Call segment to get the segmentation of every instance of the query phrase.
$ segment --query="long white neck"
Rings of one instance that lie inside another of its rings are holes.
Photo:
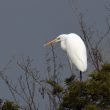
[[[61,43],[61,48],[65,51],[66,51],[66,47],[65,40],[62,40]]]

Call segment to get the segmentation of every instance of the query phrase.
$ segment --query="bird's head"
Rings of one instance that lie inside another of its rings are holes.
[[[62,41],[65,39],[66,34],[62,34],[60,35],[56,38],[50,41],[45,44],[44,43],[44,47],[48,46],[55,43]]]

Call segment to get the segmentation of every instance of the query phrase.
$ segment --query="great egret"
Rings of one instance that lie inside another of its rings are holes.
[[[82,80],[82,72],[86,71],[87,67],[87,56],[86,47],[83,41],[78,35],[74,33],[69,33],[71,34],[62,34],[58,36],[58,37],[53,40],[50,41],[43,45],[45,46],[49,46],[47,45],[53,44],[57,42],[61,42],[61,47],[65,52],[66,50],[67,55],[69,58],[70,64],[72,65],[74,64],[80,72],[80,80]]]

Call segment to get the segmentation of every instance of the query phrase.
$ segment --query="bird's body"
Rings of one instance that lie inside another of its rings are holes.
[[[69,57],[69,60],[72,66],[74,64],[80,72],[80,81],[81,79],[81,75],[82,77],[81,72],[82,72],[86,71],[87,67],[87,56],[86,47],[83,41],[77,34],[72,33],[70,34],[64,34],[60,35],[55,39],[47,43],[45,46],[58,42],[61,42],[61,48],[66,52],[68,57]]]
[[[87,59],[86,48],[84,43],[82,39],[77,35],[73,33],[67,35],[65,35],[65,39],[63,39],[65,40],[61,39],[61,47],[65,52],[66,50],[67,55],[69,58],[70,63],[75,65],[78,69],[79,70],[82,72],[86,71],[87,67]]]

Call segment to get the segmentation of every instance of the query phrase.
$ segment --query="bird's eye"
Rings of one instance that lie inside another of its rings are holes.
[[[57,38],[57,40],[60,40],[60,38]]]

